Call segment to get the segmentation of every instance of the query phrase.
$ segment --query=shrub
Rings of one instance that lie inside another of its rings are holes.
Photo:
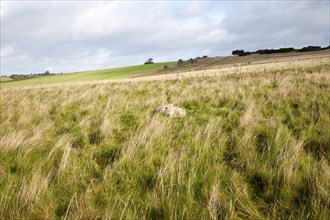
[[[191,63],[196,63],[198,61],[196,59],[190,58],[189,61]]]

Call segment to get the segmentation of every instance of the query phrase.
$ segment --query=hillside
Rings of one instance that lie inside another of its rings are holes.
[[[2,88],[0,92],[0,219],[38,218],[45,219],[57,218],[86,219],[104,218],[117,219],[322,219],[330,218],[330,71],[330,57],[326,55],[321,57],[313,56],[303,58],[285,58],[262,63],[251,63],[247,65],[228,66],[218,69],[208,69],[197,71],[175,72],[153,76],[105,81]],[[182,119],[168,117],[152,112],[161,103],[172,103],[187,110],[187,116]],[[74,75],[57,77],[71,77],[88,80],[89,72]],[[106,76],[100,72],[99,79]]]
[[[204,59],[197,59],[196,62],[192,63],[188,60],[184,61],[182,65],[176,65],[171,68],[167,69],[162,69],[156,72],[153,72],[147,75],[152,75],[174,73],[179,73],[183,72],[203,70],[212,69],[219,69],[235,67],[239,67],[264,64],[273,64],[285,62],[293,62],[319,58],[319,59],[326,58],[330,58],[330,51],[328,48],[327,50],[312,52],[295,52],[272,54],[255,54],[247,56],[231,56],[215,57],[211,57]]]
[[[143,75],[163,69],[164,65],[171,66],[175,65],[175,62],[166,62],[164,63],[158,63],[146,65],[129,66],[125,67],[114,68],[99,70],[62,74],[52,75],[13,81],[0,82],[0,87],[20,86],[35,85],[39,85],[55,83],[63,83],[86,82],[102,80],[118,79],[127,77],[131,77],[141,75]]]
[[[314,59],[330,58],[330,50],[324,50],[322,51],[298,53],[296,52],[273,54],[266,54],[262,55],[256,54],[241,57],[237,56],[211,57],[203,59],[198,59],[196,63],[192,63],[188,60],[184,61],[182,65],[177,65],[177,62],[168,62],[145,65],[130,66],[124,67],[106,69],[64,74],[45,76],[40,77],[14,81],[6,79],[0,81],[0,86],[4,88],[14,86],[19,86],[38,85],[60,83],[68,83],[85,82],[109,80],[114,80],[126,78],[132,78],[149,76],[153,76],[175,74],[179,74],[183,72],[187,72],[212,69],[213,70],[219,70],[231,68],[237,68],[245,66],[267,65],[269,64],[307,61],[312,58]],[[164,69],[165,64],[168,68]]]

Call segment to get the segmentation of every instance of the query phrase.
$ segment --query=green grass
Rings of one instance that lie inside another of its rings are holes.
[[[1,89],[0,125],[0,219],[56,219],[60,218],[79,219],[284,219],[329,219],[330,215],[330,64],[308,67],[280,67],[276,70],[261,69],[249,72],[159,81],[118,82],[59,85],[39,87],[14,87]],[[152,112],[158,105],[169,101],[187,110],[186,118],[171,118]]]
[[[66,74],[60,74],[40,77],[21,80],[13,81],[0,81],[0,87],[22,86],[33,85],[38,85],[56,83],[82,82],[117,79],[131,77],[147,74],[163,69],[164,65],[166,65],[169,67],[174,66],[177,62],[167,62],[163,63],[157,63],[153,64],[132,66],[115,68],[106,69],[89,71],[72,73]]]
[[[1,76],[0,79],[0,83],[3,82],[7,82],[13,80],[9,77],[5,77]]]

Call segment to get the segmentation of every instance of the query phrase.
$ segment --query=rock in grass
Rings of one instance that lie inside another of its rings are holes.
[[[164,104],[162,105],[161,105],[154,110],[154,112],[158,112],[163,113],[168,116],[171,117],[185,117],[186,115],[186,111],[183,109],[179,107],[175,106],[172,104]]]

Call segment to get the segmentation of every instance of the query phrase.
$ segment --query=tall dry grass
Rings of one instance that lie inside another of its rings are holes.
[[[8,219],[25,218],[108,218],[138,219],[142,218],[161,219],[255,219],[300,218],[326,219],[330,218],[330,148],[330,71],[329,58],[300,62],[213,70],[170,75],[159,78],[152,77],[99,83],[86,83],[25,87],[1,88],[0,124],[0,218]],[[161,103],[173,103],[186,109],[187,117],[183,119],[169,118],[152,112]]]

